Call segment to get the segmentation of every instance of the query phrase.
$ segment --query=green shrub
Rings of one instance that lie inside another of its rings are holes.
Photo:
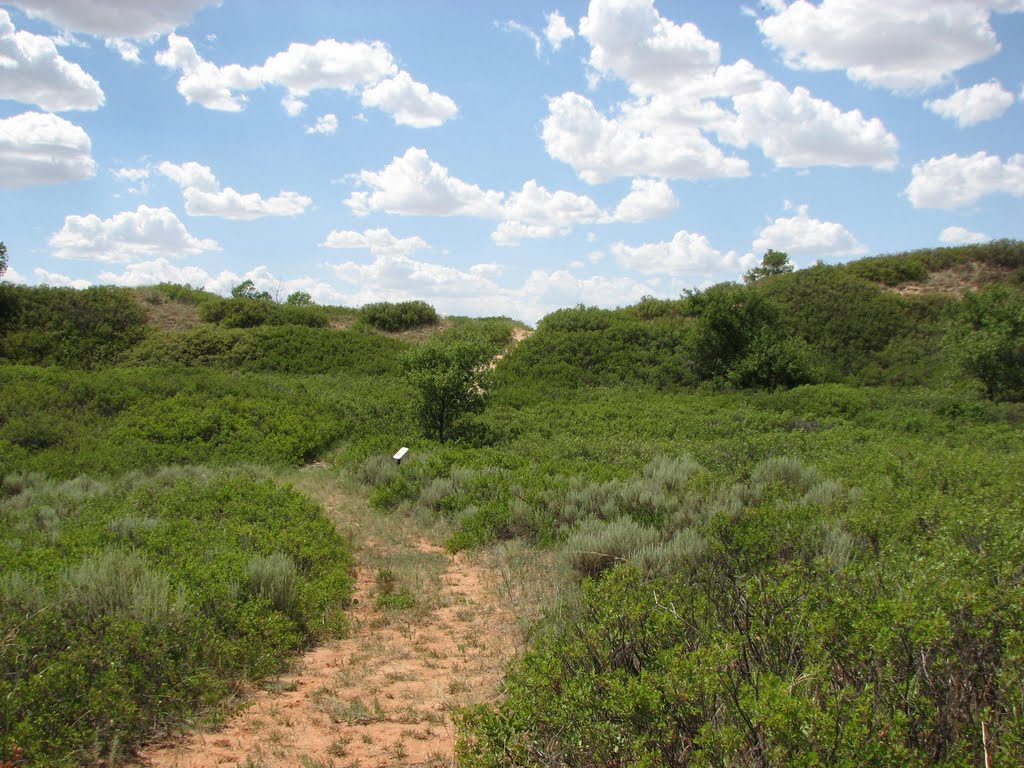
[[[130,290],[110,287],[97,287],[80,290],[65,288],[35,287],[2,283],[0,287],[0,359],[12,363],[39,365],[61,365],[76,368],[90,368],[110,363],[145,337],[147,314],[143,306],[136,301]]]
[[[344,631],[339,617],[351,594],[350,551],[317,506],[292,490],[246,474],[221,474],[203,478],[201,472],[174,469],[152,475],[124,478],[93,494],[75,493],[87,484],[42,483],[0,503],[0,537],[6,549],[0,563],[0,625],[6,628],[0,648],[0,764],[21,750],[26,764],[62,766],[98,764],[119,749],[128,752],[156,725],[181,721],[214,702],[247,678],[255,679],[279,670],[289,654],[316,638]],[[59,544],[49,540],[45,527],[56,518],[62,527]]]
[[[407,301],[395,303],[385,302],[365,305],[360,312],[361,319],[369,325],[382,331],[393,332],[408,330],[425,326],[438,324],[440,319],[435,309],[430,305],[422,301]]]

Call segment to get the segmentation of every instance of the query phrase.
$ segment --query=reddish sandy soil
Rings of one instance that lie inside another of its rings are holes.
[[[254,694],[246,707],[216,732],[192,734],[173,744],[152,749],[143,755],[143,765],[165,768],[220,768],[268,766],[453,766],[454,731],[451,712],[457,707],[496,699],[504,665],[515,652],[518,635],[514,619],[499,608],[493,572],[462,552],[453,556],[424,540],[415,545],[418,552],[447,560],[430,610],[391,611],[375,608],[377,589],[375,574],[364,568],[358,572],[351,637],[312,650],[299,660],[293,672]],[[371,541],[363,543],[366,550],[377,546]]]

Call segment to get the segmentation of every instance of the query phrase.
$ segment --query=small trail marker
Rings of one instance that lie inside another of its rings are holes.
[[[406,447],[401,447],[398,451],[393,457],[396,463],[400,465],[402,460],[408,452],[409,449]]]

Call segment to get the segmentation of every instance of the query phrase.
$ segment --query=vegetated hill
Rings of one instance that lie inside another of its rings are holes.
[[[1024,289],[1024,243],[1004,240],[988,244],[926,250],[868,258],[836,266],[820,264],[797,272],[767,276],[748,286],[718,286],[674,300],[645,299],[636,305],[611,311],[581,306],[552,313],[540,322],[536,334],[511,355],[504,376],[543,380],[546,386],[583,386],[640,383],[661,387],[712,383],[729,386],[788,386],[809,381],[905,384],[935,383],[950,371],[941,345],[947,326],[964,292],[995,285]]]
[[[514,538],[550,549],[579,580],[511,672],[502,706],[463,713],[459,736],[462,765],[963,765],[1024,763],[1022,594],[1024,457],[1024,332],[1017,243],[995,244],[812,268],[609,311],[582,307],[555,312],[499,364],[485,385],[489,402],[443,444],[420,433],[400,362],[416,333],[503,349],[516,324],[506,318],[456,319],[383,333],[358,312],[246,295],[215,299],[182,287],[160,289],[196,299],[200,322],[191,328],[155,329],[132,290],[0,287],[0,616],[0,762],[66,766],[113,761],[153,724],[177,720],[235,681],[279,665],[278,651],[314,638],[333,606],[309,600],[321,575],[347,571],[347,548],[315,529],[317,514],[291,491],[233,472],[239,464],[280,467],[317,461],[331,480],[359,479],[379,512],[444,519],[453,551]],[[913,261],[956,270],[961,257],[1005,278],[975,294],[904,296],[892,287],[927,282]],[[385,307],[383,316],[421,320],[430,313],[418,307]],[[197,647],[195,626],[209,626],[213,643]],[[194,558],[181,573],[170,567],[182,551]],[[400,444],[412,449],[400,467],[390,458]]]

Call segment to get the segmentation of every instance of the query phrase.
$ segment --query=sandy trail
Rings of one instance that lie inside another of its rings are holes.
[[[516,653],[519,636],[515,618],[501,607],[495,573],[473,554],[451,554],[423,539],[385,545],[366,537],[357,553],[359,563],[350,637],[311,650],[295,663],[293,671],[253,693],[250,704],[215,732],[190,734],[176,743],[151,749],[142,755],[143,765],[165,768],[219,768],[271,766],[361,766],[453,766],[454,729],[451,716],[455,708],[496,699],[505,663]],[[417,587],[416,607],[404,610],[376,608],[379,564],[393,562],[404,580],[409,572],[398,564],[417,559],[416,578],[424,582]]]

